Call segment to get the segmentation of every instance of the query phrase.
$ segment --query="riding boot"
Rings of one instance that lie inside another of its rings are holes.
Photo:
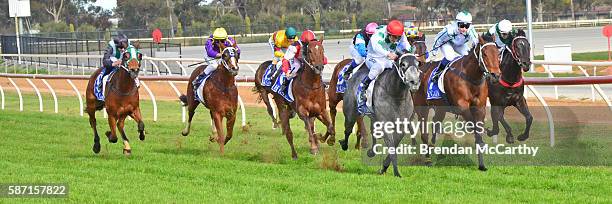
[[[344,73],[343,77],[345,80],[349,78],[353,71],[353,69],[357,67],[359,65],[354,61],[356,60],[352,60],[349,66],[345,72]]]
[[[358,96],[357,94],[358,100],[357,99],[358,103],[357,105],[358,111],[361,114],[368,114],[370,111],[368,109],[366,104],[367,100],[366,96],[366,92],[368,88],[370,83],[373,80],[366,76],[362,81],[358,88]]]
[[[206,77],[206,76],[205,72],[203,72],[197,76],[196,79],[195,78],[192,82],[192,85],[194,89],[194,91],[197,89],[200,84],[202,79]]]
[[[439,76],[446,67],[450,62],[450,61],[445,58],[443,58],[440,62],[440,63],[437,70],[434,74],[432,78],[432,81],[437,81],[439,77]]]
[[[286,92],[289,85],[290,80],[289,78],[285,78],[285,81],[284,79],[283,83],[280,88],[281,92],[284,92],[282,93]]]

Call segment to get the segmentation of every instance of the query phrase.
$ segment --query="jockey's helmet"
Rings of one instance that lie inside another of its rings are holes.
[[[400,36],[403,34],[404,30],[404,26],[400,21],[396,20],[393,20],[389,22],[387,26],[387,33],[390,35],[396,36]]]
[[[289,39],[294,39],[296,37],[297,33],[296,29],[295,28],[290,26],[291,27],[287,27],[285,31],[285,36]]]
[[[471,24],[472,22],[472,16],[469,12],[465,11],[461,11],[463,12],[459,12],[456,17],[457,23],[464,23]]]
[[[370,22],[372,23],[368,23],[365,28],[365,32],[366,34],[370,34],[370,35],[374,34],[378,26],[378,24],[374,22]]]
[[[413,38],[418,36],[418,28],[412,25],[408,27],[406,32],[406,36],[409,37]]]
[[[512,23],[508,20],[504,19],[498,23],[498,28],[500,32],[500,33],[504,34],[508,34],[512,29]]]
[[[225,29],[221,27],[216,29],[215,29],[213,33],[213,39],[216,40],[226,40],[228,37],[228,35]]]
[[[316,37],[313,31],[309,30],[304,30],[302,34],[301,33],[300,41],[305,42],[303,43],[307,43],[308,42],[316,39]]]
[[[116,48],[121,49],[126,49],[129,45],[129,41],[126,35],[124,34],[119,34],[113,38],[114,43],[116,47]]]

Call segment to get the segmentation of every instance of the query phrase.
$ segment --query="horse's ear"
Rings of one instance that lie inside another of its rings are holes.
[[[479,35],[479,44],[482,45],[486,42],[485,41],[483,37],[483,35]]]
[[[520,36],[526,37],[526,34],[524,30],[519,28],[517,31],[517,35]]]
[[[140,49],[141,48],[140,41],[133,41],[132,44],[133,47],[137,49]]]
[[[324,40],[324,35],[321,35],[321,39],[319,40],[321,43],[322,45]]]

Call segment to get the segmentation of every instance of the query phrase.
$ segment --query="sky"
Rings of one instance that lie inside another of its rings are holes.
[[[116,7],[117,3],[117,1],[115,0],[97,0],[95,4],[94,2],[94,5],[100,6],[105,9],[110,10],[111,10]]]

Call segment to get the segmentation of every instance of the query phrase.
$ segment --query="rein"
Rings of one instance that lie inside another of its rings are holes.
[[[134,94],[138,89],[138,87],[134,84],[133,88],[129,91],[125,93],[118,89],[116,83],[112,83],[116,80],[114,77],[118,75],[113,75],[113,78],[111,79],[110,90],[111,91],[121,96],[130,96]],[[126,71],[129,76],[130,73],[130,72],[125,66],[121,65],[120,68]],[[134,80],[130,77],[130,80]],[[118,72],[120,71],[122,70],[118,70]],[[116,72],[115,74],[117,74]]]

